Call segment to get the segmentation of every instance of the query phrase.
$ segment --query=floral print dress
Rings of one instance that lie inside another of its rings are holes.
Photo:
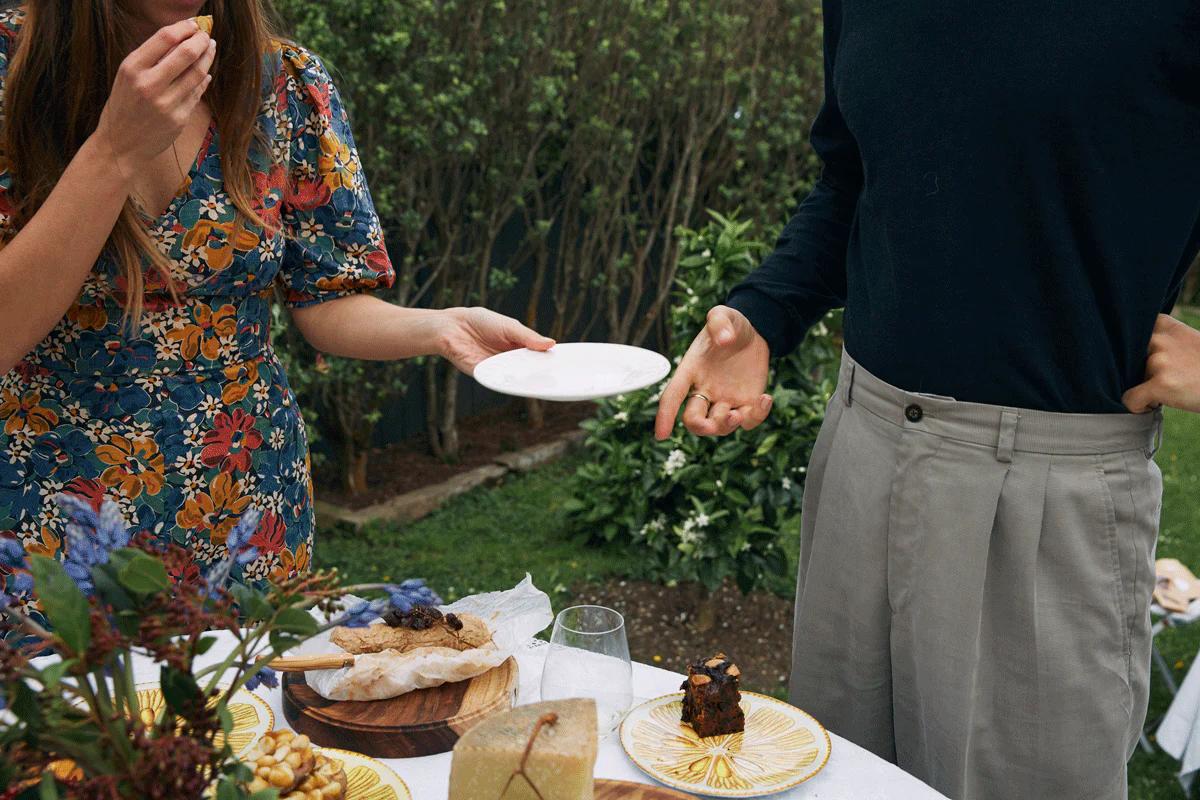
[[[220,132],[211,128],[183,187],[161,216],[148,222],[153,238],[169,257],[181,303],[173,301],[165,284],[147,275],[144,317],[136,333],[122,319],[120,267],[101,256],[66,315],[40,344],[0,380],[0,531],[15,531],[28,552],[62,556],[65,521],[52,498],[63,491],[81,494],[97,505],[105,495],[117,501],[131,526],[190,548],[197,570],[223,555],[226,536],[237,519],[252,506],[263,513],[252,542],[261,557],[241,568],[248,582],[290,575],[310,566],[314,520],[307,444],[300,412],[269,338],[271,306],[277,290],[289,307],[306,306],[392,283],[393,274],[341,101],[321,61],[301,48],[285,43],[267,56],[260,124],[270,148],[254,147],[252,164],[259,214],[267,226],[240,225],[221,181]],[[0,13],[0,81],[20,31],[20,11]],[[0,172],[0,227],[8,227],[12,209],[10,173]]]

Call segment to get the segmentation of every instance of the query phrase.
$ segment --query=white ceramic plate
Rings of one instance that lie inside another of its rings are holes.
[[[620,743],[633,762],[650,777],[673,788],[713,797],[748,798],[778,793],[804,782],[821,771],[830,757],[831,743],[827,732],[813,717],[793,706],[765,695],[742,691],[741,705],[746,718],[745,733],[699,738],[690,726],[681,724],[682,691],[647,701],[631,710],[620,727]]]
[[[483,386],[503,394],[554,401],[571,401],[592,400],[629,392],[649,386],[663,379],[670,372],[670,362],[663,356],[650,350],[626,345],[598,343],[567,343],[555,345],[550,351],[543,352],[521,349],[498,354],[483,361],[474,369],[474,377]]]

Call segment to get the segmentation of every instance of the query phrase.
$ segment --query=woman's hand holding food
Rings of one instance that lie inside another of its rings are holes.
[[[686,401],[683,418],[686,428],[694,434],[708,436],[725,436],[739,428],[752,429],[765,420],[772,406],[772,399],[765,391],[769,369],[769,347],[743,314],[728,306],[717,306],[709,311],[706,325],[694,340],[661,396],[654,433],[660,441],[670,436],[681,404]]]
[[[126,180],[132,179],[139,167],[171,146],[183,129],[211,81],[210,70],[216,55],[216,42],[191,19],[186,19],[161,29],[126,57],[122,62],[93,137],[112,155],[113,161]]]

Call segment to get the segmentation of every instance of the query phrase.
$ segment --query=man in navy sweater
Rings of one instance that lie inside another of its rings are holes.
[[[812,144],[824,163],[823,174],[763,265],[712,312],[663,394],[655,433],[668,437],[681,404],[689,431],[719,436],[759,424],[771,410],[766,388],[769,356],[788,353],[829,309],[845,306],[845,348],[839,385],[810,461],[806,487],[791,688],[792,699],[849,739],[895,762],[953,798],[1125,798],[1126,763],[1142,727],[1148,696],[1150,617],[1162,477],[1152,459],[1161,433],[1162,404],[1200,411],[1200,334],[1168,316],[1200,244],[1200,4],[1196,0],[972,3],[824,0],[826,98],[812,130]]]

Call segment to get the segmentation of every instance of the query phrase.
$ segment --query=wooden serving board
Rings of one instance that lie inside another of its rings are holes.
[[[518,668],[514,659],[510,658],[498,667],[471,680],[411,692],[396,698],[373,701],[332,701],[318,695],[306,682],[303,673],[286,673],[282,681],[282,703],[285,716],[292,728],[309,736],[314,743],[384,758],[404,758],[437,754],[451,750],[460,736],[484,718],[512,707],[518,680]]]
[[[595,784],[594,800],[692,800],[698,796],[683,793],[664,787],[620,781],[598,780]]]

